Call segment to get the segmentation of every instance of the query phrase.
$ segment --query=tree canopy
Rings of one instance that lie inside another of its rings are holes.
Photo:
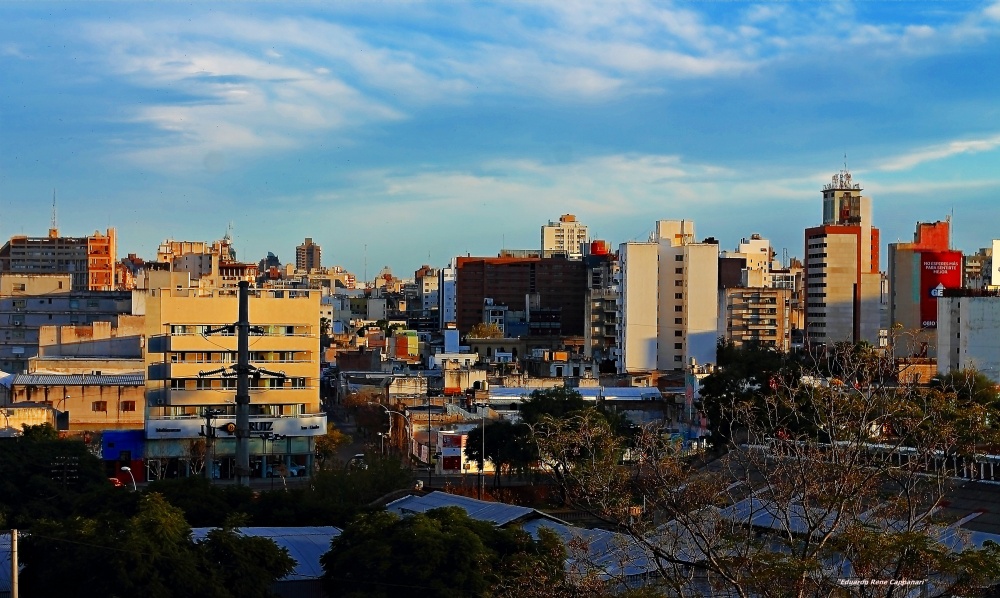
[[[324,568],[324,587],[330,596],[377,598],[402,595],[429,596],[485,596],[493,594],[492,588],[509,587],[511,579],[529,572],[533,575],[544,573],[555,596],[564,582],[563,565],[565,553],[559,540],[550,535],[537,542],[521,530],[499,528],[490,523],[472,519],[456,506],[401,518],[387,511],[360,515],[332,541],[330,550],[320,558]]]
[[[653,426],[643,427],[632,441],[616,433],[605,420],[586,410],[534,429],[540,455],[555,472],[567,503],[627,533],[642,551],[641,563],[654,569],[657,590],[674,595],[784,597],[862,595],[900,596],[917,590],[903,584],[925,579],[927,595],[977,595],[1000,578],[1000,546],[967,544],[959,551],[941,532],[966,513],[948,511],[949,495],[962,487],[954,483],[975,459],[975,438],[962,430],[989,431],[980,424],[1000,420],[992,395],[976,393],[977,384],[959,383],[982,410],[956,409],[963,401],[955,384],[929,389],[899,383],[893,355],[867,346],[832,347],[810,368],[755,351],[749,365],[730,362],[728,378],[717,377],[723,390],[713,396],[716,415],[741,437],[725,436],[722,455],[707,460],[682,454]],[[615,455],[629,446],[635,463],[621,466]],[[844,580],[876,580],[877,586],[845,586]]]
[[[133,515],[107,512],[100,519],[77,517],[57,522],[46,520],[36,523],[24,540],[21,557],[24,567],[20,581],[26,595],[43,596],[65,595],[103,597],[148,596],[156,598],[177,596],[272,597],[271,585],[292,570],[295,560],[269,540],[239,535],[230,527],[214,531],[202,543],[195,543],[182,512],[156,493],[143,495]]]

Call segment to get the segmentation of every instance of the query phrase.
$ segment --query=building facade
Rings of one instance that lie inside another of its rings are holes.
[[[73,291],[112,291],[117,289],[115,278],[117,257],[116,230],[110,227],[104,235],[97,231],[92,236],[78,237],[62,237],[57,228],[52,228],[46,237],[13,236],[0,250],[0,274],[44,275],[49,274],[70,274]]]
[[[30,359],[38,355],[39,339],[39,329],[44,326],[75,325],[85,325],[97,322],[111,322],[115,327],[119,316],[132,313],[131,294],[127,292],[72,290],[72,275],[40,275],[6,274],[0,277],[0,370],[12,373],[26,373]]]
[[[148,290],[136,298],[146,318],[147,342],[146,362],[147,380],[146,457],[158,466],[146,469],[154,475],[157,467],[173,468],[180,475],[188,474],[194,448],[209,425],[215,434],[209,450],[213,477],[231,478],[235,470],[235,406],[236,378],[232,374],[237,358],[237,338],[228,327],[238,316],[238,299],[235,293],[224,288],[207,295],[202,290],[165,288]],[[326,418],[320,407],[319,383],[320,359],[319,326],[319,293],[303,290],[257,290],[249,298],[249,318],[254,329],[250,344],[250,363],[264,373],[252,377],[250,391],[252,476],[261,477],[289,472],[293,475],[312,470],[315,438],[326,433]]]
[[[307,237],[302,244],[296,247],[296,270],[304,272],[308,272],[314,270],[319,270],[321,267],[321,250],[320,246],[314,243],[312,239]]]
[[[572,214],[565,214],[560,217],[558,221],[552,221],[541,227],[541,257],[551,257],[555,255],[561,255],[572,258],[578,258],[582,256],[584,249],[590,240],[587,226],[577,221],[576,216]]]
[[[900,330],[891,340],[897,350],[897,354],[924,357],[936,357],[937,300],[948,289],[959,289],[962,285],[962,271],[963,257],[961,252],[950,248],[950,223],[945,220],[932,223],[917,223],[912,243],[892,243],[888,245],[889,313],[890,327]]]
[[[509,312],[523,312],[528,322],[523,322],[525,331],[530,329],[530,317],[529,301],[550,316],[553,310],[558,310],[559,335],[584,336],[584,304],[586,297],[587,272],[583,261],[560,258],[508,258],[458,257],[456,261],[456,324],[462,335],[467,334],[474,325],[483,321],[484,300],[492,299],[494,306],[506,306]]]
[[[850,173],[845,170],[832,177],[832,182],[823,187],[823,225],[805,230],[805,269],[806,285],[805,334],[807,344],[819,345],[845,341],[851,342],[866,341],[878,346],[881,326],[882,277],[879,271],[879,230],[872,226],[871,199],[861,195],[862,187],[853,181]]]
[[[937,305],[938,312],[936,334],[938,373],[943,374],[958,370],[975,369],[1000,385],[1000,292],[987,290],[959,290],[946,290],[943,296],[938,298]]]

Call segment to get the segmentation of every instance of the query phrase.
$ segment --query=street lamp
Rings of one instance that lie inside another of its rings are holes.
[[[389,416],[389,428],[387,433],[384,434],[389,437],[390,443],[390,448],[392,445],[392,419],[391,414],[396,414],[402,417],[406,421],[408,428],[412,430],[412,425],[408,417],[402,412],[390,409],[381,403],[368,402],[369,405],[375,405],[381,407]],[[384,437],[382,433],[379,433],[380,436]]]
[[[132,484],[133,488],[133,492],[137,491],[136,482],[130,466],[122,466],[120,471],[124,471],[128,473],[131,479]]]

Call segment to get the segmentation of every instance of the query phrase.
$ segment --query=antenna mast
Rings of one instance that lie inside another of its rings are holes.
[[[54,230],[58,228],[57,223],[56,195],[56,190],[54,187],[53,191],[52,206],[52,211],[50,228]]]

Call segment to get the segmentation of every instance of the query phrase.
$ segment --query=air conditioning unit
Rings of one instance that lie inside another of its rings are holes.
[[[23,325],[23,321],[19,320],[15,320],[12,322],[13,326],[21,326]]]

